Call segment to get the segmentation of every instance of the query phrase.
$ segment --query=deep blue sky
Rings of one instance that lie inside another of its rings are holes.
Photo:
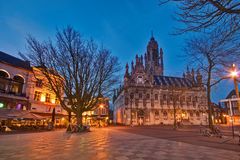
[[[68,25],[72,26],[79,31],[86,38],[92,38],[98,42],[111,50],[114,55],[118,56],[123,67],[134,58],[136,54],[141,54],[145,52],[146,47],[151,35],[152,30],[155,38],[164,51],[164,55],[165,75],[178,76],[182,76],[183,71],[186,70],[187,62],[178,56],[183,54],[182,48],[184,44],[184,40],[187,35],[181,36],[173,36],[169,34],[174,31],[174,27],[180,26],[178,22],[174,21],[172,17],[176,9],[174,5],[158,6],[158,0],[123,0],[119,1],[109,0],[43,0],[17,0],[13,1],[0,0],[0,50],[13,55],[17,56],[18,51],[25,52],[26,41],[25,40],[27,34],[31,34],[41,40],[45,40],[54,36],[56,28],[62,28]],[[213,97],[214,101],[225,97],[233,85],[231,81],[227,81],[220,85],[214,92]]]

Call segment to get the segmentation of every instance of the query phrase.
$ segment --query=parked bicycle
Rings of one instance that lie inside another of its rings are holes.
[[[213,128],[212,129],[201,126],[200,127],[200,134],[204,136],[210,137],[210,136],[214,137],[213,136],[215,137],[222,138],[223,135],[221,131],[217,126],[213,126]]]

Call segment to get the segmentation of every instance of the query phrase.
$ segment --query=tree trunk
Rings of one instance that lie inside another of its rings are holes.
[[[208,73],[207,84],[207,100],[208,110],[209,124],[209,128],[212,129],[213,127],[212,115],[212,111],[211,96],[211,76],[212,70],[211,63],[208,69]]]
[[[208,111],[209,122],[209,128],[212,129],[213,128],[212,113],[211,97],[211,90],[208,86],[207,88],[207,99],[208,103],[207,101],[208,109],[209,113]]]
[[[77,120],[77,124],[78,126],[82,126],[83,122],[82,121],[82,113],[76,114],[77,118],[76,116]]]
[[[72,119],[71,112],[72,111],[68,112],[68,122],[71,123],[71,117]]]

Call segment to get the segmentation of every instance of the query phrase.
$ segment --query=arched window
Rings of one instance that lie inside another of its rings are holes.
[[[16,74],[13,78],[14,81],[20,83],[22,83],[23,85],[24,81],[24,80],[22,76],[17,75]]]
[[[10,78],[9,73],[5,72],[7,71],[1,70],[0,71],[0,77],[3,78]]]
[[[7,71],[3,70],[0,70],[0,92],[6,92],[7,86],[9,84],[9,80],[6,78],[10,78],[9,72],[8,74]]]
[[[24,81],[23,77],[18,75],[15,75],[13,78],[12,89],[10,90],[14,93],[21,94],[22,92]]]

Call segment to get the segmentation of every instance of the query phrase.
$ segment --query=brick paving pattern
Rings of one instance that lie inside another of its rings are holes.
[[[207,160],[209,159],[216,160],[226,159],[231,160],[240,160],[240,153],[238,152],[201,146],[194,145],[181,142],[176,142],[158,138],[124,132],[115,128],[103,128],[99,129],[93,129],[93,131],[89,133],[75,134],[69,134],[62,131],[46,132],[42,133],[7,135],[0,135],[0,160],[56,160],[73,160],[77,159],[82,160],[145,160],[184,160],[182,159],[196,160],[200,159]]]

